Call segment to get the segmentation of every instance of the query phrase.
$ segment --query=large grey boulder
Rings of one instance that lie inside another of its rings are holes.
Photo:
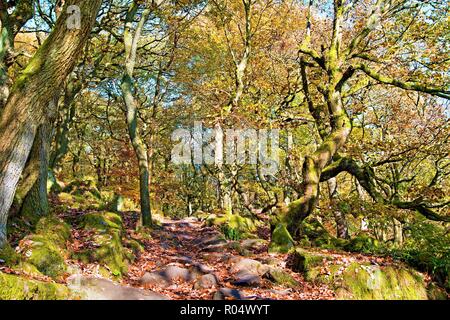
[[[145,273],[143,277],[138,282],[143,286],[151,286],[155,287],[166,288],[170,286],[174,281],[189,282],[195,279],[196,275],[190,272],[190,270],[176,266],[170,265],[164,269],[157,271],[149,272]]]
[[[235,263],[230,270],[231,272],[236,274],[240,272],[241,273],[245,273],[254,275],[261,276],[268,272],[270,268],[270,267],[258,261],[252,259],[244,258]]]
[[[147,290],[125,286],[120,285],[106,279],[100,278],[88,277],[81,275],[73,275],[68,280],[68,286],[70,290],[79,295],[85,300],[169,300],[169,298],[163,295]]]
[[[208,289],[215,288],[217,285],[218,287],[218,282],[217,277],[213,274],[206,274],[202,276],[194,283],[194,289],[198,290],[201,289]]]
[[[152,287],[167,288],[171,283],[162,275],[158,272],[146,272],[139,280],[140,285],[147,287],[149,286]]]

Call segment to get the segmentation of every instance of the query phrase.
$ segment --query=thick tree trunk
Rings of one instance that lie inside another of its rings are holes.
[[[102,0],[67,0],[66,5],[76,5],[80,8],[81,16],[81,25],[79,29],[69,29],[67,21],[72,16],[64,10],[57,22],[53,31],[38,50],[28,65],[15,82],[13,86],[5,107],[1,115],[0,126],[0,247],[6,243],[6,229],[7,215],[13,200],[17,185],[29,155],[38,127],[47,121],[47,115],[51,108],[49,103],[56,94],[60,85],[72,70],[84,44],[88,37],[101,4]]]
[[[47,189],[48,171],[48,166],[49,144],[51,133],[50,125],[46,124],[40,126],[37,131],[37,133],[31,154],[33,158],[35,157],[39,159],[39,170],[37,179],[31,189],[27,194],[23,202],[21,210],[21,215],[29,219],[32,223],[36,223],[39,218],[48,214],[49,209]]]
[[[331,161],[341,147],[344,146],[351,132],[352,127],[351,122],[344,110],[339,92],[330,90],[326,95],[329,106],[333,119],[331,132],[326,138],[315,152],[310,156],[306,156],[303,167],[303,181],[302,186],[303,192],[303,196],[289,205],[285,223],[287,223],[289,232],[295,237],[300,223],[308,216],[312,213],[316,205],[318,198],[322,171]]]

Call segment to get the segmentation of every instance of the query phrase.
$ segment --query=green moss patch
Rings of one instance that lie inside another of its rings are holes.
[[[307,280],[313,282],[326,284],[333,288],[338,299],[367,300],[425,300],[429,298],[429,294],[427,290],[427,286],[421,274],[411,269],[399,265],[383,266],[354,262],[348,264],[338,263],[333,263],[333,257],[322,254],[306,251],[302,249],[297,249],[293,254],[293,265],[295,270],[303,272]]]
[[[74,254],[73,258],[80,260],[86,263],[98,263],[105,267],[114,276],[119,277],[126,273],[128,268],[128,262],[133,259],[135,255],[133,253],[134,249],[139,250],[139,244],[134,242],[129,242],[133,250],[124,247],[122,240],[123,228],[122,218],[118,214],[110,212],[100,212],[98,213],[91,213],[84,216],[81,224],[84,228],[95,232],[91,239],[94,246],[82,250]]]
[[[0,260],[2,260],[2,263],[8,266],[13,266],[19,263],[21,259],[21,256],[8,244],[7,244],[1,249],[0,250]]]
[[[411,270],[401,267],[395,267],[391,266],[385,267],[364,265],[353,263],[342,273],[342,282],[339,286],[351,294],[352,299],[365,300],[426,300],[428,297],[425,283],[422,277],[417,273]],[[346,299],[349,297],[343,296],[337,297]]]
[[[58,284],[25,279],[17,276],[5,274],[0,272],[0,300],[65,300],[73,298],[70,291],[66,286]]]
[[[23,261],[35,267],[42,274],[55,278],[60,277],[66,270],[66,266],[65,259],[68,255],[66,243],[70,238],[70,228],[64,221],[52,216],[41,218],[37,224],[35,234],[30,235],[21,240],[19,244],[19,249],[22,254]]]
[[[324,261],[328,260],[332,260],[332,257],[324,254],[309,252],[305,250],[300,248],[296,248],[296,249],[292,251],[290,255],[290,259],[291,263],[290,263],[292,270],[298,272],[302,273],[306,273],[314,269],[315,267],[323,265]]]
[[[91,213],[84,216],[82,220],[82,226],[86,229],[91,229],[99,231],[108,231],[113,230],[122,231],[123,227],[122,217],[116,213],[110,212],[100,212],[98,213]]]
[[[294,241],[292,237],[289,233],[285,225],[281,223],[279,223],[274,230],[272,234],[271,242],[269,246],[269,252],[274,253],[287,253],[294,245]]]
[[[236,240],[254,237],[254,233],[257,232],[258,222],[246,217],[243,217],[237,214],[227,214],[220,216],[212,215],[208,217],[206,221],[208,225],[214,225],[220,227],[222,231],[226,232],[232,239],[230,240]]]
[[[270,269],[266,275],[268,278],[277,284],[280,285],[293,288],[298,286],[298,282],[287,272],[281,269],[275,268],[270,268]]]

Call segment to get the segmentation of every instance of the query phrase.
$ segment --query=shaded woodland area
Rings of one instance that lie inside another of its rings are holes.
[[[255,300],[402,299],[448,299],[450,292],[450,2],[444,0],[11,0],[0,0],[0,300],[45,299],[217,299]]]

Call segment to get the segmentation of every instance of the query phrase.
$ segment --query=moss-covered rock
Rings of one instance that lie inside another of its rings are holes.
[[[65,300],[74,298],[69,289],[65,286],[60,284],[50,283],[32,280],[28,280],[18,276],[5,274],[0,272],[0,300]]]
[[[269,247],[269,252],[274,253],[287,253],[294,245],[294,241],[292,237],[288,231],[285,225],[281,223],[279,223],[273,231],[271,241]]]
[[[124,247],[122,240],[123,226],[122,219],[118,214],[110,212],[101,212],[97,213],[91,213],[84,216],[81,223],[84,228],[95,232],[92,238],[94,248],[88,248],[74,254],[73,258],[78,259],[86,263],[99,263],[108,269],[113,276],[119,277],[127,272],[128,266],[128,261],[134,258],[133,252]]]
[[[122,231],[123,227],[123,224],[121,216],[119,214],[111,212],[101,212],[97,213],[90,213],[83,216],[82,222],[82,226],[86,229],[91,229],[99,231],[106,231],[113,230]]]
[[[274,282],[279,285],[280,285],[293,288],[293,287],[297,287],[299,285],[297,281],[287,272],[281,269],[277,268],[270,268],[266,276],[267,277]]]
[[[36,226],[35,233],[39,235],[46,236],[50,240],[56,243],[61,247],[65,247],[66,242],[70,239],[71,235],[71,227],[66,223],[62,220],[54,216],[49,216],[40,219]]]
[[[315,267],[323,265],[324,261],[332,260],[332,257],[325,254],[320,253],[310,252],[300,248],[297,248],[291,252],[290,256],[291,266],[290,264],[292,270],[298,272],[303,273],[307,273],[315,268]]]
[[[91,177],[85,177],[84,179],[76,180],[70,182],[63,190],[63,192],[69,193],[73,195],[92,195],[97,198],[101,200],[101,195],[99,190],[95,179]]]
[[[97,187],[95,179],[88,177],[82,180],[75,180],[70,182],[67,186],[63,188],[62,192],[58,196],[60,201],[64,204],[77,209],[94,209],[101,210],[106,208],[104,200],[101,193]]]
[[[53,278],[57,278],[63,274],[66,270],[66,266],[65,259],[68,255],[66,243],[70,238],[70,228],[66,223],[54,216],[48,216],[40,219],[36,227],[35,233],[26,237],[19,242],[19,249],[23,256],[23,261],[35,267],[40,272],[45,275],[49,276]]]
[[[421,273],[402,265],[379,266],[361,262],[344,262],[339,259],[336,261],[334,255],[297,248],[291,253],[290,262],[290,266],[294,271],[301,272],[305,275],[306,280],[329,285],[336,293],[337,299],[374,300],[413,300],[440,299],[445,297],[443,290],[432,285],[428,287]]]
[[[212,215],[208,217],[206,221],[207,225],[214,225],[219,227],[224,230],[228,233],[233,235],[233,239],[230,240],[236,240],[248,238],[254,238],[256,233],[259,222],[249,218],[241,216],[237,214],[229,214],[220,216]]]
[[[25,274],[32,277],[42,277],[45,275],[37,269],[37,267],[30,263],[23,261],[21,261],[16,265],[11,268],[16,271],[22,273],[20,274]]]
[[[36,267],[43,274],[51,277],[56,278],[64,273],[66,269],[64,254],[64,249],[60,247],[50,239],[42,235],[32,235],[23,239],[20,244],[21,250],[24,254],[26,261]]]
[[[74,204],[75,200],[75,197],[68,193],[62,192],[58,194],[58,199],[62,204],[66,205],[70,205]]]
[[[417,272],[402,266],[382,266],[353,262],[347,266],[340,263],[333,264],[332,257],[326,257],[328,261],[325,273],[324,270],[324,255],[298,250],[296,252],[297,261],[294,262],[298,269],[305,273],[305,278],[310,281],[327,284],[335,290],[338,299],[371,300],[423,300],[428,299],[426,284],[422,276]]]
[[[115,276],[120,276],[126,273],[128,268],[127,255],[125,248],[123,247],[120,233],[112,231],[107,233],[94,235],[93,240],[96,248],[83,250],[83,251],[73,256],[86,263],[92,263],[96,262],[103,265]]]
[[[403,267],[396,267],[390,266],[386,267],[362,265],[357,263],[353,263],[343,272],[342,279],[340,286],[350,293],[353,299],[364,300],[424,300],[428,299],[426,285],[421,275],[414,271]],[[338,297],[341,298],[348,298],[346,297]]]

